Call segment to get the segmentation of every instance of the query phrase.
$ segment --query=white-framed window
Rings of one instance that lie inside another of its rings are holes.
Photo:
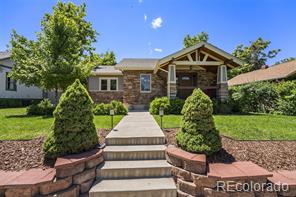
[[[217,84],[226,83],[227,83],[228,78],[227,75],[227,67],[226,65],[222,65],[218,67],[217,74]]]
[[[118,78],[100,78],[100,91],[118,91]]]
[[[151,91],[151,74],[140,74],[140,89],[141,93],[150,93]]]

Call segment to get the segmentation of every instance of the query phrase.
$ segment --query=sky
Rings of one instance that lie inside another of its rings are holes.
[[[259,37],[271,41],[270,49],[282,49],[277,57],[269,61],[268,64],[272,64],[277,61],[289,57],[296,57],[296,15],[295,11],[296,5],[296,0],[87,0],[83,1],[71,0],[76,4],[86,3],[87,7],[87,15],[86,19],[92,23],[93,27],[99,34],[97,41],[94,45],[97,53],[102,53],[108,50],[114,51],[119,62],[122,58],[160,58],[175,52],[183,47],[183,39],[186,34],[194,35],[202,31],[208,32],[210,38],[209,42],[229,53],[233,51],[238,44],[242,44],[247,45],[251,41],[255,40]],[[0,0],[0,51],[7,50],[12,29],[30,39],[35,39],[35,33],[40,31],[40,22],[45,13],[51,13],[53,6],[58,2],[55,0]]]

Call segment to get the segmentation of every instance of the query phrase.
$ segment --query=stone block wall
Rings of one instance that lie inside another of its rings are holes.
[[[243,189],[235,186],[241,186],[244,182],[254,187],[255,183],[265,184],[270,183],[274,185],[275,183],[271,182],[271,178],[273,174],[251,162],[236,162],[229,164],[218,163],[216,164],[207,164],[206,156],[201,154],[193,154],[180,149],[173,146],[169,146],[166,151],[167,160],[172,166],[172,171],[171,171],[177,186],[177,191],[178,197],[267,197],[290,196],[294,196],[296,193],[296,189],[292,186],[290,191],[283,193],[284,192],[268,191],[266,188],[259,192],[253,191],[240,190]],[[231,181],[232,191],[227,191],[224,186],[220,185],[220,190],[218,190],[217,184],[222,181],[224,182]],[[225,189],[225,191],[221,189],[221,187]]]
[[[111,100],[115,100],[123,102],[123,91],[89,91],[89,94],[95,103],[110,103]]]
[[[99,149],[95,149],[90,151],[79,154],[70,155],[63,157],[57,159],[54,169],[34,169],[18,172],[0,172],[0,197],[33,197],[37,196],[40,197],[44,196],[49,197],[87,197],[90,189],[96,178],[96,168],[104,161],[102,151]]]
[[[123,71],[123,87],[124,91],[123,96],[123,102],[129,105],[149,105],[150,101],[152,101],[155,97],[166,96],[167,92],[166,85],[167,82],[166,79],[161,78],[158,74],[154,74],[153,71]],[[141,93],[140,88],[140,75],[143,74],[151,74],[151,92],[147,93]]]

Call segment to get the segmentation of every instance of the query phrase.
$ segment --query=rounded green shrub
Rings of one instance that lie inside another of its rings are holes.
[[[159,114],[159,110],[161,106],[162,107],[164,111],[165,114],[169,114],[170,110],[170,103],[168,97],[159,97],[161,98],[156,98],[150,103],[149,112],[152,114],[158,115]]]
[[[211,99],[199,89],[195,89],[192,94],[192,95],[187,98],[183,107],[182,112],[183,118],[182,116],[181,130],[177,133],[176,137],[178,145],[183,149],[190,152],[200,153],[204,153],[210,155],[220,150],[222,145],[218,130],[216,130],[212,114],[213,112],[213,107]]]
[[[112,100],[110,104],[113,109],[114,109],[114,113],[117,115],[126,115],[128,113],[128,109],[127,108],[122,102],[114,100]]]
[[[52,103],[51,103],[49,99],[43,99],[40,103],[36,104],[31,104],[31,105],[27,107],[27,115],[48,115],[48,116],[52,115],[55,108]]]
[[[93,102],[84,86],[80,82],[78,79],[72,85],[68,87],[66,91],[62,95],[58,104],[54,112],[54,122],[53,129],[44,143],[43,147],[46,157],[54,158],[60,156],[68,154],[77,153],[88,150],[93,148],[97,145],[98,141],[98,137],[96,131],[95,125],[93,121],[94,116],[93,113]]]
[[[116,115],[126,115],[128,113],[128,109],[127,108],[122,102],[114,100],[110,101],[112,102],[106,104],[104,103],[100,103],[95,105],[94,110],[93,110],[95,115],[109,115],[110,113],[110,109],[114,109],[115,116]]]

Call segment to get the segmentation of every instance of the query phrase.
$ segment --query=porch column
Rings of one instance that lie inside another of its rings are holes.
[[[167,88],[167,95],[169,99],[175,99],[177,94],[176,77],[176,66],[174,64],[170,64],[168,67]]]
[[[217,71],[217,87],[218,85],[217,92],[217,98],[222,101],[223,101],[227,100],[229,96],[228,89],[228,85],[227,80],[228,82],[227,73],[227,66],[225,65],[219,65]]]

